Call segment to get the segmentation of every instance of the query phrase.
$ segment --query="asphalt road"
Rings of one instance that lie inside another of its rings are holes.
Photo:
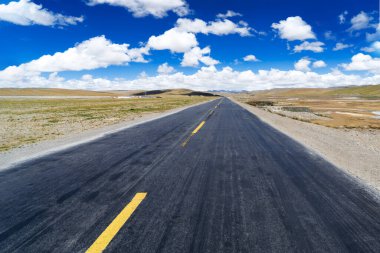
[[[0,252],[85,252],[97,240],[110,224],[119,224],[120,230],[113,228],[114,236],[109,236],[112,240],[106,245],[105,252],[320,252],[380,252],[380,201],[349,177],[324,160],[308,151],[302,146],[264,123],[248,112],[227,99],[219,99],[166,117],[131,128],[79,146],[22,164],[12,169],[0,172]],[[131,201],[137,193],[147,193],[139,202]],[[131,216],[125,215],[124,208]]]

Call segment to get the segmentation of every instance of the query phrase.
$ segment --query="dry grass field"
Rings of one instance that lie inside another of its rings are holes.
[[[352,128],[375,129],[380,129],[380,85],[374,85],[372,86],[321,89],[278,89],[267,91],[237,94],[233,96],[240,101],[259,107],[263,109],[286,117],[330,127],[339,128]]]
[[[33,90],[33,94],[39,97],[34,98],[4,97],[0,98],[0,153],[14,148],[44,140],[53,139],[68,134],[81,132],[85,130],[109,125],[136,118],[148,113],[161,112],[180,107],[205,101],[212,99],[212,97],[198,96],[191,96],[177,95],[172,95],[163,93],[160,97],[128,98],[129,99],[113,97],[115,93],[110,92],[111,96],[101,98],[97,97],[75,98],[66,97],[58,98],[44,98],[40,91]],[[69,94],[73,96],[92,96],[88,94],[99,96],[98,92],[73,91],[59,90],[59,94]],[[57,91],[42,91],[48,96],[57,96]],[[21,94],[13,91],[12,96],[19,96]],[[30,90],[27,95],[24,96],[30,96]]]

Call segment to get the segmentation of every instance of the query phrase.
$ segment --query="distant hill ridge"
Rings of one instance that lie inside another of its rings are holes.
[[[51,88],[0,88],[0,96],[105,96],[109,97],[120,96],[133,96],[156,95],[174,95],[197,96],[215,96],[212,94],[207,92],[203,92],[195,91],[188,89],[174,89],[158,90],[138,91],[118,90],[102,91],[80,90],[65,89]]]
[[[132,94],[136,96],[151,95],[177,95],[196,96],[214,96],[214,95],[208,92],[192,91],[194,90],[186,89],[166,89],[162,90],[157,90],[143,91],[136,93]]]
[[[289,88],[283,89],[274,89],[265,91],[261,91],[253,92],[259,95],[265,96],[282,97],[319,97],[323,96],[340,97],[362,97],[369,98],[371,97],[376,98],[380,98],[380,85],[366,85],[364,86],[355,86],[327,88],[301,88],[287,89]]]

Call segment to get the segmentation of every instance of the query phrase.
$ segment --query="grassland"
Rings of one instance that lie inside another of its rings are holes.
[[[258,91],[250,94],[254,94],[259,97],[287,98],[331,98],[329,99],[338,98],[350,98],[355,97],[365,99],[380,99],[380,85],[367,85],[365,86],[353,86],[349,87],[327,88],[306,88],[284,89],[275,89],[263,91]]]
[[[337,128],[351,128],[380,129],[380,119],[376,117],[375,112],[380,112],[380,85],[373,85],[371,86],[345,87],[339,88],[317,89],[277,89],[266,91],[238,94],[233,96],[240,101],[260,107],[265,110],[287,117],[320,125]]]
[[[148,113],[162,112],[168,110],[213,99],[212,97],[196,96],[170,95],[163,95],[160,97],[153,97],[120,99],[112,97],[97,98],[75,98],[65,97],[57,99],[52,99],[40,97],[42,93],[38,93],[38,98],[29,99],[10,97],[0,99],[0,153],[14,148],[44,140],[54,139],[64,135],[81,132],[85,130],[109,125],[136,118]],[[51,96],[56,93],[49,91],[47,96]],[[74,96],[78,96],[77,91]],[[14,95],[19,97],[19,93]],[[87,92],[84,96],[88,96]]]

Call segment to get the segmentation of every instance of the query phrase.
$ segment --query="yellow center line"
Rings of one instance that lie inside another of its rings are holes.
[[[185,147],[188,142],[190,141],[191,137],[195,135],[203,126],[206,122],[207,121],[202,121],[192,132],[181,145],[183,147]]]
[[[193,131],[186,139],[181,145],[183,147],[185,147],[190,140],[192,136],[196,134],[203,126],[206,122],[206,120],[203,120]],[[210,110],[208,114],[206,119],[207,119],[214,113],[214,109],[213,109],[211,110]],[[220,101],[218,105],[215,106],[215,110],[221,102],[222,101]]]
[[[103,251],[108,245],[121,228],[126,222],[130,217],[139,205],[144,199],[148,193],[137,193],[132,200],[120,213],[104,231],[90,247],[85,253],[99,253]]]
[[[197,127],[197,129],[196,127],[192,133],[193,135],[197,133],[203,126],[205,123],[205,121],[202,121]]]
[[[191,135],[187,138],[186,139],[181,145],[183,147],[187,146],[186,145],[189,141],[192,135]]]

